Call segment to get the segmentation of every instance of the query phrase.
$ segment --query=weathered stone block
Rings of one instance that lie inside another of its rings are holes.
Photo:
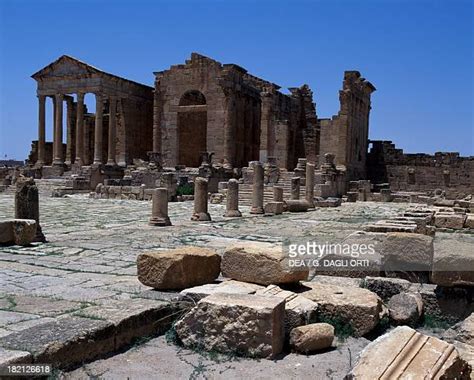
[[[31,244],[34,240],[36,235],[36,221],[31,219],[11,219],[13,220],[3,222],[3,226],[6,230],[4,234],[5,239],[9,234],[12,239],[9,244],[22,245],[27,245]],[[11,233],[7,232],[10,228]],[[7,227],[9,223],[10,227]],[[8,242],[5,243],[8,244]]]
[[[431,280],[435,284],[443,286],[474,286],[474,256],[471,247],[465,242],[454,239],[437,239],[435,241],[433,263],[432,265]]]
[[[323,321],[338,323],[345,323],[350,325],[355,336],[362,336],[373,330],[379,322],[382,311],[382,301],[376,294],[366,289],[351,287],[344,287],[326,284],[319,284],[311,282],[304,282],[303,285],[309,289],[299,294],[319,304],[318,313]]]
[[[284,209],[284,202],[276,202],[272,201],[265,204],[264,208],[265,214],[278,215],[283,213]]]
[[[274,244],[257,242],[250,242],[236,245],[227,248],[223,256],[221,265],[222,275],[239,281],[250,282],[263,285],[292,283],[307,279],[309,272],[308,270],[296,270],[285,267],[285,257],[282,251],[282,247]]]
[[[462,214],[446,213],[436,213],[434,223],[437,228],[462,229],[464,227],[464,223],[467,216]]]
[[[448,341],[454,344],[454,341],[458,341],[470,345],[474,348],[474,312],[463,321],[456,324],[449,329],[443,333],[443,339]]]
[[[306,200],[294,199],[290,199],[292,200],[287,200],[285,201],[287,208],[288,212],[304,212],[308,211],[310,205],[309,204]]]
[[[183,289],[212,282],[218,277],[220,270],[220,266],[221,258],[215,251],[204,248],[189,246],[179,248],[162,252],[152,252],[140,254],[137,259],[138,280],[143,284],[158,289]]]
[[[255,357],[271,358],[278,354],[282,351],[284,340],[284,300],[274,297],[266,297],[253,295],[231,294],[214,294],[203,299],[175,325],[176,332],[185,346],[219,352],[237,354]]]
[[[418,293],[408,293],[404,292],[392,296],[388,302],[389,315],[392,322],[397,325],[415,325],[420,318],[423,312],[423,303],[421,295]]]
[[[316,321],[317,315],[318,304],[308,299],[293,292],[281,289],[281,288],[275,285],[270,285],[267,287],[256,291],[256,295],[277,297],[285,300],[285,330],[288,335],[293,328],[311,323]]]
[[[474,215],[467,215],[464,225],[465,228],[474,229]]]
[[[439,339],[421,334],[406,326],[401,326],[378,338],[367,346],[362,352],[356,365],[345,378],[354,380],[375,379],[383,378],[392,379],[468,379],[470,370],[466,362],[461,359],[454,346]]]
[[[316,323],[294,328],[290,334],[290,345],[295,351],[303,353],[308,353],[324,349],[331,347],[334,337],[334,328],[332,325],[325,323]]]
[[[409,233],[396,232],[392,233],[388,233],[386,237],[383,241],[377,248],[383,257],[382,262],[385,270],[396,271],[430,271],[433,258],[433,238],[426,235]]]
[[[263,286],[255,284],[244,282],[232,280],[228,280],[222,282],[218,284],[207,284],[186,289],[183,290],[179,293],[186,298],[191,298],[195,301],[199,301],[199,300],[212,294],[220,293],[231,294],[253,294],[257,291],[264,288]]]

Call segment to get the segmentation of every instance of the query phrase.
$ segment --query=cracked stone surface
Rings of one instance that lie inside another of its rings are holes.
[[[118,301],[137,298],[152,299],[173,299],[173,293],[162,294],[153,291],[139,283],[136,277],[136,258],[139,253],[152,250],[165,250],[187,244],[211,248],[222,254],[227,246],[240,240],[271,242],[280,242],[284,237],[305,238],[326,241],[330,239],[340,239],[361,228],[365,223],[394,217],[407,208],[409,204],[359,203],[347,203],[337,208],[324,208],[306,213],[288,213],[274,217],[251,216],[248,207],[242,206],[243,218],[224,218],[225,205],[209,204],[209,211],[213,218],[213,222],[197,223],[190,220],[193,210],[193,202],[169,203],[169,214],[174,226],[161,228],[149,226],[148,222],[151,212],[151,202],[126,200],[96,200],[84,195],[75,195],[65,198],[52,198],[40,192],[40,215],[42,227],[48,243],[35,243],[28,247],[13,246],[0,248],[0,337],[67,316],[89,307],[105,305]],[[0,220],[12,217],[14,213],[14,196],[8,193],[0,193]]]
[[[213,356],[205,355],[167,343],[165,337],[161,336],[121,354],[106,359],[93,362],[73,371],[61,374],[60,378],[66,380],[83,380],[97,378],[106,380],[129,379],[152,379],[156,378],[179,379],[269,379],[277,378],[282,379],[342,379],[355,363],[356,353],[360,351],[370,342],[364,338],[350,338],[336,347],[320,353],[316,357],[312,355],[289,354],[274,361],[231,357],[223,355],[217,355]]]

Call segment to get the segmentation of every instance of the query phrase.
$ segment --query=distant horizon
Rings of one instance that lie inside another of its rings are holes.
[[[36,83],[30,76],[65,53],[109,73],[151,86],[154,80],[153,72],[164,70],[189,58],[192,51],[224,63],[233,63],[243,67],[250,73],[281,86],[281,91],[307,83],[313,91],[318,118],[332,118],[339,110],[339,92],[345,70],[357,70],[378,89],[372,96],[372,107],[369,124],[369,139],[391,141],[406,153],[460,152],[461,156],[474,156],[472,39],[473,29],[472,3],[467,0],[455,0],[450,2],[390,0],[380,2],[369,0],[356,3],[348,0],[333,2],[324,1],[226,2],[215,0],[204,1],[199,9],[191,8],[192,1],[185,0],[175,3],[167,1],[150,2],[141,0],[132,3],[124,1],[71,1],[62,3],[50,0],[42,2],[4,0],[0,5],[0,130],[0,159],[26,160],[32,140],[37,140],[37,112]],[[52,132],[51,110],[47,110],[47,141],[51,141]],[[87,22],[78,26],[74,14],[88,14]],[[96,107],[90,94],[85,101],[91,111]],[[90,12],[89,7],[95,7],[98,12]],[[99,17],[106,11],[108,18]]]

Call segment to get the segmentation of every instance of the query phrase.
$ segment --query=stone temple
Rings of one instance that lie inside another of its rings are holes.
[[[308,162],[318,163],[318,158],[329,152],[336,154],[336,164],[345,166],[352,177],[364,178],[366,174],[370,97],[375,88],[356,71],[345,71],[340,98],[340,112],[331,119],[318,119],[311,89],[306,85],[289,89],[290,94],[284,94],[278,85],[252,75],[239,65],[222,63],[193,52],[185,64],[173,65],[167,70],[155,73],[154,88],[107,73],[69,56],[63,56],[31,76],[38,83],[38,140],[34,142],[29,161],[43,170],[43,176],[59,171],[91,165],[104,165],[125,167],[136,159],[157,161],[164,167],[200,167],[203,152],[214,152],[214,162],[226,169],[246,167],[249,161],[269,162],[280,168],[292,170],[296,167],[298,158],[306,158]],[[45,142],[45,105],[49,97],[54,105],[54,142]],[[90,114],[84,104],[84,96],[89,93],[95,95],[96,113]],[[66,112],[66,133],[63,137],[63,112]]]

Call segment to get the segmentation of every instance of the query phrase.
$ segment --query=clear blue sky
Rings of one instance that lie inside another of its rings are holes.
[[[26,158],[32,140],[37,138],[37,111],[36,82],[29,76],[63,54],[72,55],[104,70],[149,85],[153,84],[153,72],[184,61],[193,50],[226,63],[237,63],[253,74],[287,87],[308,83],[314,92],[319,117],[329,117],[338,112],[338,95],[344,70],[358,70],[376,86],[370,122],[370,138],[392,140],[407,152],[459,151],[464,155],[474,155],[473,126],[473,8],[471,0],[340,1],[336,0],[318,1],[237,1],[233,0],[211,1],[98,1],[50,1],[0,0],[0,157]],[[51,139],[51,128],[49,124],[47,137]],[[85,102],[93,103],[90,96]]]

